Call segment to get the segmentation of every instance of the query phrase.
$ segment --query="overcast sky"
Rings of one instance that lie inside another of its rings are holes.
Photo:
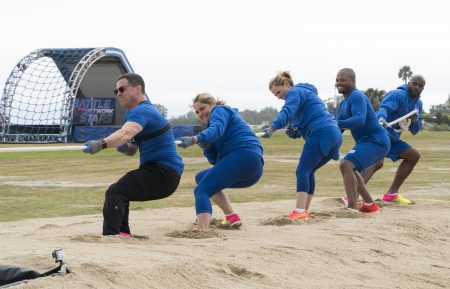
[[[148,94],[152,102],[164,105],[169,110],[169,116],[178,116],[188,112],[193,98],[198,93],[209,92],[222,98],[232,107],[257,110],[269,106],[280,108],[283,102],[275,98],[268,89],[268,81],[281,69],[291,71],[295,83],[306,82],[316,85],[323,100],[333,96],[335,75],[340,68],[349,67],[355,69],[358,89],[376,88],[390,91],[403,83],[396,74],[403,65],[409,65],[414,73],[421,74],[428,80],[422,98],[426,109],[431,105],[445,103],[450,93],[450,0],[367,1],[361,0],[226,0],[222,1],[208,0],[133,0],[123,1],[79,0],[75,1],[53,0],[1,1],[0,33],[1,37],[0,70],[0,84],[3,90],[5,81],[18,61],[32,51],[42,48],[117,47],[125,52],[135,72],[141,74],[146,82]]]

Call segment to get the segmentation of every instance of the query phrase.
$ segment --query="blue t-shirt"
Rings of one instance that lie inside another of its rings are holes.
[[[288,90],[285,97],[285,103],[277,117],[272,123],[272,127],[277,130],[289,125],[297,129],[305,139],[312,133],[317,131],[325,127],[337,127],[337,124],[332,115],[328,111],[323,101],[318,97],[317,90],[313,85],[306,83],[300,83],[302,84],[297,84]]]
[[[422,124],[422,113],[423,111],[422,102],[420,99],[420,94],[417,98],[413,99],[409,93],[408,85],[404,84],[396,89],[387,93],[384,97],[377,112],[378,119],[383,118],[388,122],[393,121],[410,112],[415,109],[419,110],[418,116],[418,120],[410,125],[409,130],[414,135],[418,133],[421,128]],[[401,127],[397,124],[392,127],[387,129],[387,130],[391,139],[396,140],[400,139],[401,132],[397,132],[393,129],[398,129]]]
[[[168,166],[176,170],[181,175],[184,168],[183,162],[176,149],[174,136],[172,130],[168,130],[159,136],[151,139],[142,141],[138,143],[140,155],[140,163],[141,165],[148,161],[152,161],[156,163],[160,163]],[[150,134],[159,130],[166,126],[168,123],[157,109],[152,106],[149,101],[144,101],[134,108],[129,110],[126,114],[125,121],[135,122],[141,125],[144,129],[135,136],[138,136]]]
[[[218,105],[212,109],[209,121],[205,130],[196,135],[200,144],[210,144],[209,148],[204,151],[205,156],[211,164],[215,164],[223,157],[235,150],[244,150],[252,152],[256,154],[262,158],[263,154],[263,148],[258,138],[253,132],[249,125],[245,121],[238,112],[238,110],[222,105]]]
[[[374,141],[390,148],[390,144],[384,143],[387,141],[386,132],[378,121],[377,117],[368,97],[361,91],[355,88],[354,88],[347,97],[342,100],[339,106],[338,126],[342,129],[350,129],[353,137],[356,142],[361,139],[371,137]]]

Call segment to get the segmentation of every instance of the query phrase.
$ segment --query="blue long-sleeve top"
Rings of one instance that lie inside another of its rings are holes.
[[[246,150],[254,153],[258,155],[262,158],[263,154],[263,148],[257,136],[255,135],[250,127],[241,116],[237,109],[233,109],[227,106],[220,105],[213,108],[206,129],[198,134],[197,133],[198,142],[202,144],[208,144],[210,145],[208,149],[204,150],[204,154],[210,163],[214,165],[222,158],[234,150]]]
[[[176,170],[181,175],[183,172],[184,166],[182,160],[177,151],[174,141],[174,136],[172,130],[168,130],[161,135],[152,139],[142,141],[138,143],[140,155],[140,164],[143,164],[148,161],[164,164]],[[144,101],[137,106],[126,113],[125,120],[140,124],[143,129],[137,136],[151,134],[165,127],[168,123],[157,109],[148,101]]]
[[[374,137],[378,139],[377,135],[386,135],[386,131],[384,129],[379,123],[375,112],[368,97],[361,91],[355,88],[353,88],[347,98],[344,98],[339,105],[338,126],[342,129],[350,129],[352,135],[355,141],[359,140],[366,137]],[[379,139],[383,141],[383,138]]]
[[[277,117],[272,123],[272,127],[276,130],[285,127],[287,124],[299,130],[305,140],[311,133],[321,129],[322,128],[332,126],[337,127],[337,124],[332,115],[328,111],[323,101],[319,98],[317,90],[313,85],[306,83],[301,83],[295,85],[287,91],[285,98],[285,103]]]
[[[418,116],[418,120],[410,125],[409,130],[414,135],[418,133],[421,128],[422,124],[422,113],[423,111],[422,102],[420,99],[420,95],[415,99],[411,96],[409,92],[408,85],[404,84],[396,89],[389,92],[385,95],[383,99],[377,112],[378,119],[383,118],[388,122],[395,120],[417,108],[419,111]],[[397,124],[392,127],[387,129],[387,130],[391,138],[396,139],[400,139],[401,132],[397,132],[393,129],[399,129],[399,125]]]

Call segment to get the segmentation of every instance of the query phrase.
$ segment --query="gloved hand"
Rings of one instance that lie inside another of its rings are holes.
[[[207,150],[211,145],[211,143],[198,143],[198,146],[204,150]]]
[[[384,128],[388,128],[390,127],[387,121],[383,118],[379,118],[379,122],[381,126],[382,125]]]
[[[176,140],[182,142],[178,144],[178,147],[186,148],[192,146],[194,143],[194,137],[192,136],[184,136],[186,137],[181,137]]]
[[[270,138],[274,132],[275,131],[272,126],[269,127],[263,130],[264,134],[264,135],[261,136],[264,138]]]
[[[297,133],[298,133],[298,129],[294,127],[291,126],[287,128],[285,132],[288,137],[291,138],[298,138]]]
[[[409,128],[411,124],[411,120],[412,119],[409,118],[405,119],[399,122],[399,125],[402,131],[407,131]]]
[[[414,123],[417,122],[419,117],[418,113],[416,113],[412,115],[408,118],[412,121],[410,122]]]
[[[126,144],[121,145],[116,148],[118,152],[120,152],[128,156],[132,156],[135,155],[138,150],[138,146],[134,144],[128,143],[124,143]]]
[[[84,145],[83,152],[91,154],[94,154],[102,150],[102,144],[101,140],[93,140],[86,142]]]
[[[126,143],[124,144],[123,144],[119,146],[116,148],[118,152],[124,153],[126,152],[128,148],[128,144]]]

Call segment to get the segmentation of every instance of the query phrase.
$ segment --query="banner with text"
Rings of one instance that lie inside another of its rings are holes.
[[[76,125],[96,126],[107,125],[114,125],[115,107],[115,98],[76,98],[75,101],[73,113],[73,124]]]

